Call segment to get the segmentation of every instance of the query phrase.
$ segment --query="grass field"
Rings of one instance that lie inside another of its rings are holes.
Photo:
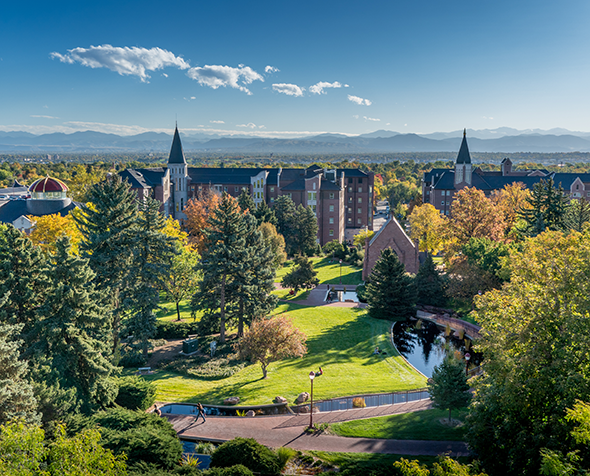
[[[338,284],[340,281],[340,263],[335,258],[331,264],[331,259],[326,257],[322,258],[315,257],[311,259],[314,268],[318,274],[317,276],[321,284]],[[345,263],[342,263],[342,284],[347,285],[356,285],[362,283],[362,269]],[[284,276],[292,269],[293,262],[289,261],[288,263],[277,271],[275,282],[280,282]]]
[[[341,436],[352,437],[411,440],[437,440],[441,441],[464,440],[466,430],[464,426],[452,428],[442,424],[439,420],[448,418],[448,411],[434,409],[404,414],[338,423],[330,426],[330,433]],[[467,409],[457,410],[452,413],[452,418],[463,421],[467,413]]]
[[[270,365],[267,379],[261,379],[262,373],[259,364],[250,365],[230,377],[218,380],[185,377],[174,373],[161,370],[146,378],[154,382],[158,388],[157,400],[175,402],[198,402],[220,404],[228,396],[239,396],[243,404],[270,404],[276,395],[282,395],[292,403],[300,392],[309,391],[309,372],[323,368],[325,374],[314,384],[314,395],[317,400],[355,394],[400,391],[424,387],[426,383],[424,377],[419,374],[396,353],[389,340],[390,322],[369,318],[364,310],[352,308],[306,307],[291,303],[280,305],[274,313],[286,313],[294,319],[294,324],[307,335],[308,354],[301,359],[287,359]],[[371,354],[376,345],[388,352],[387,356]]]

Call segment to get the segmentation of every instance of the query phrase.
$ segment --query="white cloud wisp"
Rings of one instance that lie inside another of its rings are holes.
[[[336,81],[332,83],[326,82],[319,82],[314,85],[310,86],[309,89],[310,92],[316,94],[326,94],[325,90],[323,89],[330,88],[341,88],[342,84],[337,81]]]
[[[216,89],[220,87],[230,87],[241,91],[251,95],[251,91],[243,85],[248,85],[257,80],[264,82],[264,78],[258,73],[251,68],[240,64],[237,68],[228,66],[216,65],[206,65],[203,67],[198,67],[190,68],[187,72],[187,76],[196,81],[201,85]]]
[[[281,71],[277,68],[273,66],[269,65],[268,64],[265,68],[265,73],[273,73]]]
[[[277,92],[291,96],[299,97],[303,96],[303,92],[305,89],[298,86],[294,84],[279,83],[272,85],[273,90],[277,91]]]
[[[358,97],[359,96],[348,95],[348,100],[355,103],[359,105],[363,105],[370,106],[372,103],[372,101]]]
[[[69,50],[67,54],[63,55],[57,52],[51,52],[50,57],[69,64],[79,63],[90,68],[106,68],[123,75],[131,75],[139,77],[142,82],[148,82],[149,76],[146,71],[153,71],[172,66],[181,69],[188,69],[189,65],[183,58],[175,56],[172,52],[160,48],[116,47],[107,44],[88,48],[79,47]]]

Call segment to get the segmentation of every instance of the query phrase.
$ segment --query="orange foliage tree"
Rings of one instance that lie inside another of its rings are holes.
[[[218,208],[221,199],[220,195],[211,189],[207,189],[198,193],[197,197],[189,200],[184,210],[187,217],[184,221],[184,226],[189,234],[189,239],[192,244],[197,247],[198,252],[202,254],[205,248],[204,230],[208,225],[208,220],[214,210]]]
[[[530,204],[528,200],[531,194],[522,182],[515,182],[517,183],[508,184],[502,189],[493,191],[491,197],[492,202],[502,214],[505,224],[505,234],[509,233],[516,223],[518,219],[518,212],[524,209],[530,208]]]
[[[269,363],[291,357],[302,357],[308,352],[305,343],[307,338],[301,331],[293,326],[291,319],[284,315],[280,315],[275,317],[258,319],[254,320],[249,329],[235,346],[241,358],[250,360],[254,362],[259,362],[262,368],[263,378],[267,379],[267,371]]]

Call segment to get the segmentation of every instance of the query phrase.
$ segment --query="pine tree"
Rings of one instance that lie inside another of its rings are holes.
[[[256,209],[253,214],[257,218],[259,227],[263,223],[270,223],[276,226],[277,224],[277,219],[272,209],[269,208],[267,204],[263,201]]]
[[[317,219],[310,206],[304,208],[301,204],[297,207],[294,219],[294,229],[293,246],[291,252],[294,254],[302,254],[313,255],[317,248],[317,238],[318,228]]]
[[[112,331],[110,322],[103,305],[105,291],[98,291],[93,282],[94,274],[85,259],[70,254],[70,245],[68,237],[61,237],[56,243],[56,253],[50,256],[49,263],[45,271],[47,275],[49,288],[43,304],[37,311],[37,320],[35,332],[35,359],[42,365],[48,365],[58,375],[59,385],[65,389],[75,388],[81,407],[86,409],[111,404],[116,396],[116,387],[110,378],[114,371],[114,367],[110,361],[108,339]]]
[[[432,377],[428,382],[428,390],[435,408],[449,409],[449,425],[451,421],[451,410],[458,409],[467,406],[471,399],[471,395],[464,366],[452,356],[448,356],[442,363],[434,368]]]
[[[159,290],[165,277],[169,274],[172,258],[176,252],[175,239],[166,235],[162,231],[166,225],[166,220],[159,211],[160,203],[153,199],[149,198],[144,202],[140,203],[140,212],[136,225],[132,243],[133,260],[130,267],[125,294],[125,299],[127,306],[131,311],[131,316],[126,323],[126,327],[136,340],[141,342],[144,358],[148,357],[148,340],[155,335],[156,323],[155,310],[158,306],[159,300]]]
[[[420,267],[414,281],[417,294],[417,302],[425,305],[440,306],[444,306],[446,300],[445,297],[445,283],[442,277],[438,271],[430,254],[428,254],[425,261]]]
[[[113,352],[118,349],[121,318],[124,308],[121,293],[129,277],[133,257],[132,246],[132,240],[138,216],[138,211],[136,202],[137,196],[130,188],[129,184],[121,180],[120,176],[115,175],[93,187],[89,192],[91,205],[83,205],[81,214],[75,218],[84,238],[80,246],[83,256],[89,260],[89,264],[95,275],[94,282],[100,290],[107,291],[108,299],[112,309]]]
[[[568,201],[561,184],[556,188],[552,179],[547,180],[540,180],[540,182],[534,185],[531,196],[527,200],[530,207],[519,211],[519,217],[525,220],[526,224],[525,232],[530,236],[535,236],[546,230],[556,231],[560,231],[564,229],[565,225],[564,221],[568,207]]]
[[[243,212],[248,211],[253,214],[256,210],[255,202],[252,196],[247,189],[243,188],[238,198],[238,204]]]
[[[292,288],[296,293],[302,288],[309,289],[319,285],[319,280],[317,277],[317,271],[314,270],[311,262],[305,255],[297,255],[294,260],[296,266],[288,273],[283,278],[281,285],[286,288]]]
[[[286,250],[289,255],[293,255],[292,249],[293,247],[293,241],[295,238],[295,219],[296,207],[292,199],[289,196],[283,195],[277,198],[273,207],[273,211],[277,220],[277,231],[285,238]]]
[[[32,387],[26,378],[28,363],[19,359],[20,353],[19,349],[24,342],[17,338],[24,324],[10,325],[0,323],[0,426],[14,419],[22,419],[28,423],[38,423],[40,419],[37,410],[37,402],[34,396]]]
[[[566,229],[579,232],[583,232],[588,223],[590,223],[590,202],[583,198],[570,201],[570,203],[564,221]]]
[[[37,247],[24,235],[11,225],[0,225],[0,296],[5,298],[0,305],[0,322],[11,324],[22,324],[21,330],[22,336],[28,343],[35,321],[35,310],[43,301],[46,290],[46,285],[42,272],[45,262],[45,258]]]
[[[243,218],[243,214],[236,200],[224,192],[220,205],[209,219],[209,225],[204,232],[208,244],[199,268],[203,273],[203,278],[199,290],[193,298],[192,303],[193,310],[198,309],[204,310],[208,315],[206,319],[213,318],[219,322],[220,338],[221,343],[225,342],[226,321],[229,308],[235,304],[235,297],[230,294],[233,288],[235,277],[247,267],[247,263],[245,247],[246,243],[246,226]],[[219,310],[219,318],[215,317]]]
[[[369,305],[369,316],[376,318],[397,321],[404,320],[414,314],[414,307],[416,298],[412,278],[406,274],[405,268],[391,248],[383,250],[370,275],[366,290],[367,301]]]

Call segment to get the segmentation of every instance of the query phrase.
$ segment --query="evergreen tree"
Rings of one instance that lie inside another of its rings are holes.
[[[526,223],[525,233],[531,236],[535,236],[546,230],[557,231],[562,231],[565,227],[565,218],[568,207],[568,201],[561,184],[556,188],[552,178],[548,180],[540,180],[540,182],[534,185],[531,196],[527,198],[528,208],[520,210],[519,215]]]
[[[274,214],[277,220],[277,231],[285,238],[286,250],[289,255],[293,255],[292,251],[293,245],[293,241],[295,238],[295,218],[296,208],[292,199],[286,195],[282,195],[277,198],[273,207]]]
[[[89,264],[95,275],[94,281],[99,290],[104,290],[112,310],[113,352],[118,349],[121,318],[124,308],[121,293],[128,279],[134,254],[132,250],[133,246],[132,240],[138,216],[136,200],[137,196],[130,188],[129,184],[122,181],[120,176],[116,175],[96,185],[89,191],[90,205],[82,205],[82,213],[75,218],[84,238],[80,246],[83,256],[89,260]]]
[[[237,310],[238,316],[238,336],[242,338],[244,331],[244,324],[250,325],[254,318],[266,316],[276,305],[278,298],[270,293],[274,290],[275,268],[273,264],[274,257],[271,248],[267,244],[258,228],[256,219],[252,214],[245,214],[243,218],[245,225],[245,246],[244,253],[245,263],[234,277],[232,288],[232,294],[236,296],[238,304]]]
[[[428,382],[428,389],[434,408],[449,409],[449,423],[451,423],[451,410],[466,407],[471,399],[471,395],[469,386],[467,382],[467,376],[463,364],[452,356],[448,356],[442,363],[434,368],[432,377]]]
[[[24,324],[10,325],[0,323],[0,426],[13,419],[22,419],[28,423],[36,423],[40,422],[37,410],[37,402],[34,396],[32,385],[26,380],[27,368],[27,362],[19,359],[19,349],[23,342],[17,338]]]
[[[131,311],[131,315],[126,324],[129,331],[141,344],[144,357],[148,357],[148,340],[155,335],[156,327],[155,309],[159,306],[159,291],[163,281],[170,271],[172,258],[176,252],[175,239],[162,233],[167,221],[159,211],[160,203],[153,199],[149,198],[144,202],[140,203],[140,213],[137,222],[132,242],[133,259],[130,267],[125,294],[125,299],[127,306]]]
[[[297,255],[294,260],[296,266],[288,273],[283,278],[281,285],[286,288],[290,288],[297,292],[302,288],[309,289],[319,285],[319,280],[317,277],[317,271],[314,270],[311,262],[305,255]]]
[[[571,200],[570,205],[567,210],[564,222],[565,228],[572,231],[583,232],[588,223],[590,223],[590,202],[583,198],[576,200]]]
[[[250,213],[254,214],[256,210],[255,202],[252,196],[248,190],[244,188],[241,192],[238,198],[238,204],[243,212],[249,211]]]
[[[406,272],[404,266],[399,260],[397,255],[390,249],[383,250],[370,275],[366,291],[367,301],[369,305],[369,313],[370,317],[395,321],[404,320],[414,314],[414,308],[416,297],[412,279]]]
[[[276,226],[277,224],[277,219],[272,209],[269,208],[267,204],[263,201],[255,210],[253,214],[258,221],[259,227],[263,223],[270,223]]]
[[[220,205],[209,219],[209,225],[204,232],[206,239],[207,247],[199,267],[203,274],[203,278],[199,290],[193,298],[192,303],[193,310],[198,309],[204,310],[207,314],[206,319],[214,318],[219,323],[220,339],[221,344],[225,342],[226,319],[231,306],[235,305],[235,299],[230,293],[234,288],[234,278],[248,266],[245,249],[246,243],[246,225],[243,218],[243,214],[236,200],[224,192]]]
[[[310,206],[304,207],[300,203],[295,212],[293,229],[294,233],[291,254],[302,254],[313,255],[317,249],[317,238],[318,228],[317,219]]]
[[[430,254],[428,254],[425,261],[420,267],[414,281],[417,294],[417,302],[420,304],[436,306],[444,306],[445,302],[445,283],[442,277],[438,271]]]
[[[87,409],[112,403],[116,396],[116,387],[110,378],[114,371],[109,355],[108,338],[112,332],[110,320],[105,314],[104,301],[104,291],[98,291],[93,283],[94,274],[85,259],[70,254],[70,244],[67,236],[56,241],[56,253],[50,256],[50,261],[45,271],[47,273],[49,290],[42,306],[38,309],[35,333],[35,359],[42,365],[48,365],[58,376],[60,387],[65,389],[74,388],[81,407]]]
[[[35,310],[43,301],[46,290],[46,285],[42,271],[45,261],[44,257],[38,248],[34,246],[30,240],[18,230],[11,225],[0,225],[0,297],[5,297],[0,304],[0,322],[11,324],[22,324],[21,329],[22,335],[28,346],[31,332],[35,322]]]

